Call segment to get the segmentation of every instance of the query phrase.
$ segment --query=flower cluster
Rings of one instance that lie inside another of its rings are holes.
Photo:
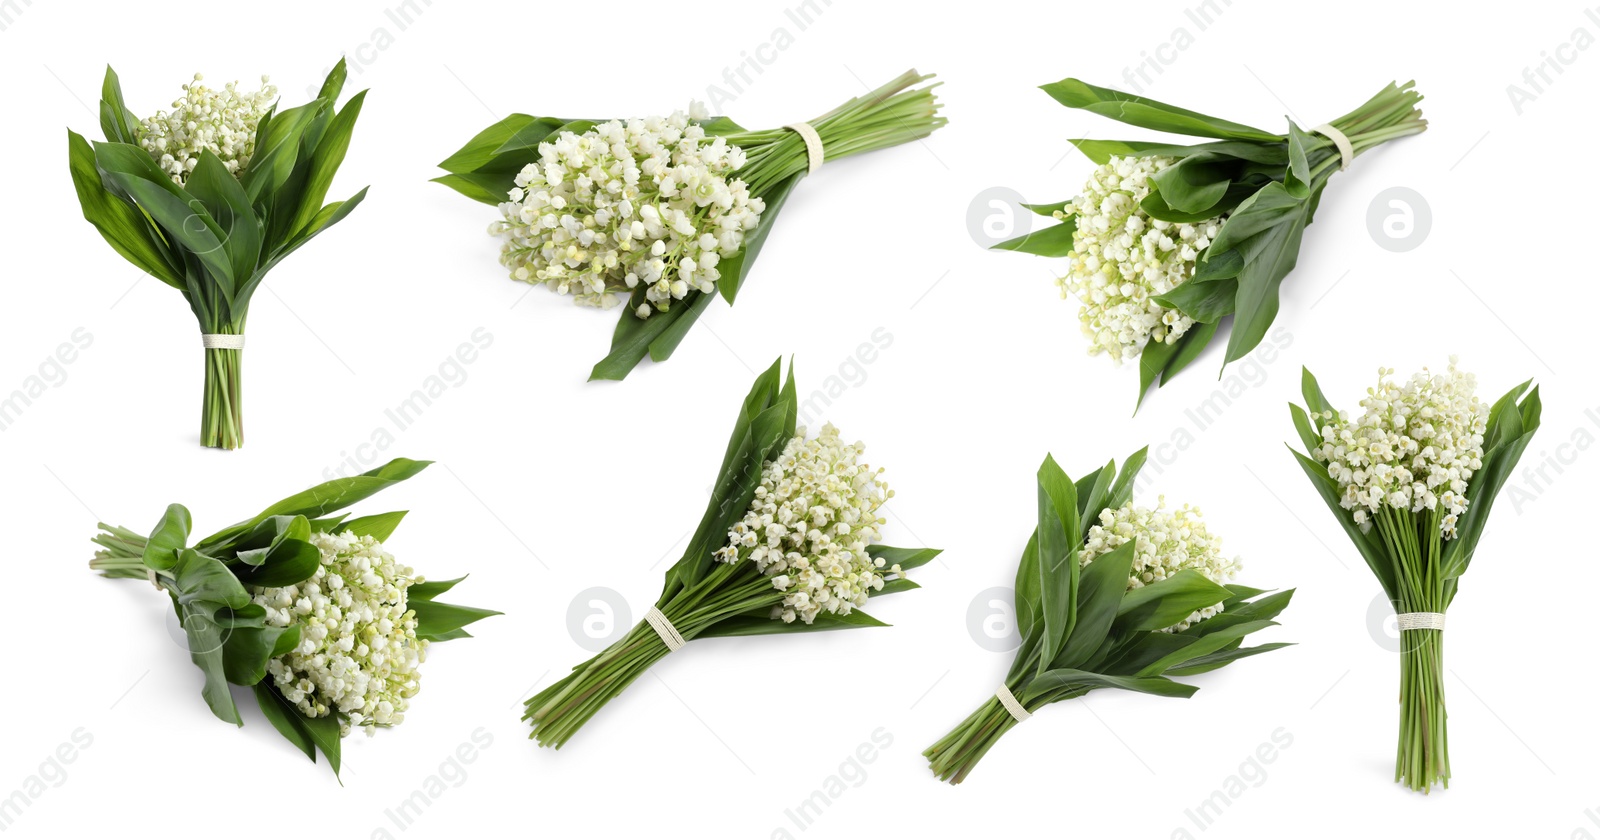
[[[1135,589],[1190,569],[1197,571],[1213,582],[1221,584],[1236,575],[1242,566],[1238,559],[1225,557],[1221,551],[1221,539],[1210,533],[1201,518],[1199,509],[1186,505],[1174,511],[1166,510],[1164,496],[1154,510],[1135,506],[1131,501],[1118,508],[1101,511],[1098,524],[1092,525],[1080,554],[1080,563],[1084,565],[1130,541],[1136,543],[1128,589]],[[1181,631],[1222,611],[1222,603],[1192,612],[1184,621],[1165,629],[1169,632]]]
[[[292,586],[254,589],[253,602],[265,608],[269,626],[300,625],[300,644],[291,652],[268,662],[269,676],[287,700],[309,717],[322,717],[336,711],[344,716],[345,729],[364,725],[370,735],[376,727],[401,724],[410,699],[419,689],[418,665],[424,660],[428,642],[417,639],[415,615],[407,609],[407,589],[418,580],[371,536],[313,533],[309,539],[321,552],[321,566],[308,580]]]
[[[747,161],[743,150],[720,137],[710,137],[683,112],[669,116],[606,122],[580,135],[569,131],[539,145],[539,159],[523,168],[501,209],[504,219],[491,224],[490,233],[504,237],[501,260],[517,280],[542,284],[585,305],[609,307],[618,303],[618,293],[645,286],[645,300],[634,312],[641,319],[694,291],[712,293],[719,277],[718,263],[741,250],[746,233],[757,226],[765,202],[750,195],[746,183],[729,177]]]
[[[229,172],[234,174],[247,165],[254,149],[258,124],[272,106],[278,90],[268,83],[270,77],[262,76],[262,88],[254,92],[239,91],[237,82],[230,82],[220,91],[201,84],[202,75],[196,72],[193,82],[184,86],[185,96],[174,102],[171,110],[143,120],[137,132],[139,144],[156,159],[160,167],[180,187],[198,163],[204,151],[210,151],[219,157]]]
[[[894,495],[876,471],[857,461],[864,451],[863,443],[844,444],[834,426],[826,424],[817,438],[808,439],[802,427],[777,459],[767,463],[747,514],[730,531],[728,544],[716,553],[717,560],[732,564],[748,558],[785,595],[781,605],[773,608],[772,617],[790,623],[798,617],[809,625],[822,610],[843,615],[865,605],[870,591],[882,590],[886,574],[904,576],[899,564],[884,568],[883,560],[871,557],[866,547],[879,537],[879,507]]]
[[[1457,369],[1457,358],[1452,355],[1447,373],[1435,376],[1425,368],[1401,387],[1389,379],[1394,369],[1379,369],[1379,382],[1360,403],[1366,411],[1352,422],[1347,412],[1322,412],[1320,430],[1323,445],[1313,450],[1311,456],[1327,465],[1329,475],[1341,488],[1341,507],[1354,511],[1353,518],[1365,533],[1372,527],[1371,516],[1384,507],[1413,512],[1428,511],[1440,517],[1439,526],[1444,539],[1454,538],[1459,517],[1467,508],[1466,490],[1473,473],[1482,467],[1483,441],[1490,407],[1476,397],[1476,376]]]
[[[1057,211],[1056,218],[1077,217],[1067,275],[1057,279],[1063,299],[1070,293],[1079,299],[1081,329],[1090,343],[1089,354],[1107,353],[1117,362],[1137,357],[1149,341],[1175,343],[1195,322],[1180,311],[1159,305],[1153,298],[1171,291],[1194,275],[1197,259],[1218,233],[1224,217],[1183,224],[1154,220],[1139,205],[1151,191],[1150,177],[1176,162],[1175,158],[1155,157],[1114,157],[1094,171],[1082,194],[1075,198],[1067,211]]]

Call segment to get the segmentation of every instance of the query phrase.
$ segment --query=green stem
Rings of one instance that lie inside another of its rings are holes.
[[[526,701],[524,719],[532,724],[531,736],[542,745],[559,749],[596,713],[670,652],[653,627],[643,620],[619,640],[594,657],[575,667],[571,673]],[[755,570],[753,563],[745,560],[730,564],[718,564],[697,587],[680,593],[657,606],[687,642],[729,617],[765,612],[781,602],[785,595],[772,587],[771,580]]]
[[[243,445],[242,404],[242,349],[204,349],[205,357],[205,377],[200,438],[203,446],[226,449],[236,449]],[[242,324],[237,333],[232,329],[221,330],[221,334],[242,334]]]

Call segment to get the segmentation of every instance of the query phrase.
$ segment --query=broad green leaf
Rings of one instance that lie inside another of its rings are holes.
[[[192,526],[191,514],[182,504],[173,504],[168,506],[161,519],[149,535],[142,557],[144,563],[153,569],[164,570],[173,568],[179,561],[179,553],[185,549]]]
[[[407,590],[408,603],[431,600],[447,592],[461,582],[465,580],[467,576],[463,576],[458,578],[444,581],[426,581],[419,583],[413,583]]]
[[[186,181],[186,190],[204,205],[206,212],[222,231],[222,247],[231,267],[230,275],[240,283],[244,283],[255,274],[262,247],[262,231],[248,196],[217,155],[206,149],[201,154],[199,162]]]
[[[309,731],[302,723],[299,714],[271,686],[262,682],[258,682],[252,686],[259,706],[264,716],[282,736],[315,763],[315,746]]]
[[[736,296],[773,227],[780,211],[794,188],[804,175],[797,174],[773,185],[759,196],[765,201],[765,208],[760,217],[755,230],[746,233],[743,246],[737,254],[719,263],[718,268],[720,275],[717,284],[722,296],[731,306],[735,301]]]
[[[97,143],[95,147],[96,162],[103,182],[117,193],[130,199],[159,226],[168,240],[179,244],[202,264],[217,285],[217,290],[231,306],[235,284],[232,265],[223,247],[227,234],[208,213],[204,205],[175,184],[160,170],[147,152],[140,147],[111,143]]]
[[[1037,472],[1038,554],[1039,590],[1045,635],[1041,658],[1041,669],[1054,659],[1073,632],[1079,583],[1078,548],[1080,536],[1075,485],[1052,457],[1048,455]]]
[[[289,539],[276,544],[267,551],[260,566],[243,566],[238,573],[239,580],[246,585],[256,587],[281,587],[301,583],[313,576],[321,564],[321,554],[319,549],[311,543],[297,539]]]
[[[334,117],[315,148],[296,212],[288,230],[296,233],[308,227],[319,213],[335,175],[346,155],[355,124],[360,115],[366,92],[361,90]]]
[[[1051,664],[1055,668],[1080,668],[1092,653],[1100,648],[1111,628],[1123,596],[1127,589],[1133,558],[1134,543],[1128,542],[1114,550],[1096,558],[1080,571],[1074,626],[1071,635]]]
[[[102,98],[100,104],[100,119],[105,138],[109,141],[128,144],[137,144],[138,140],[137,134],[138,120],[126,106],[118,77],[109,64],[107,66],[102,88]]]
[[[1026,253],[1052,258],[1065,257],[1072,252],[1076,223],[1076,216],[1067,216],[1060,223],[993,245],[990,250],[1002,250]]]
[[[1205,214],[1199,218],[1208,218],[1219,214],[1212,210],[1226,194],[1232,183],[1232,168],[1227,165],[1226,160],[1209,154],[1201,154],[1185,158],[1151,176],[1150,182],[1165,204],[1173,209],[1186,214]]]
[[[396,511],[350,519],[338,531],[358,536],[369,536],[380,542],[387,541],[409,511]]]
[[[1172,676],[1188,676],[1215,670],[1240,659],[1292,646],[1293,643],[1275,642],[1247,648],[1235,648],[1206,655],[1184,663],[1178,667],[1168,669],[1165,673]]]
[[[179,289],[184,288],[181,268],[175,267],[164,241],[152,229],[144,214],[134,205],[105,187],[96,164],[94,150],[84,138],[69,130],[69,167],[75,190],[85,219],[95,226],[107,243],[130,263],[167,284]]]
[[[288,627],[231,628],[223,644],[223,664],[226,677],[230,683],[243,686],[255,686],[265,678],[269,660],[290,652],[299,644],[300,625],[292,625]]]
[[[942,549],[920,548],[899,548],[878,544],[870,544],[867,549],[869,556],[882,560],[884,569],[897,565],[905,571],[925,565],[942,553]]]
[[[1379,581],[1387,597],[1393,602],[1398,594],[1394,569],[1375,529],[1368,533],[1363,533],[1353,519],[1352,514],[1340,505],[1340,492],[1323,465],[1291,449],[1290,450],[1331,512],[1359,551]]]
[[[1266,142],[1282,142],[1282,137],[1248,126],[1217,118],[1150,99],[1088,84],[1076,79],[1069,78],[1041,86],[1044,91],[1063,105],[1088,111],[1128,124],[1159,131],[1227,140],[1246,140]]]
[[[540,119],[526,114],[512,114],[481,131],[467,142],[462,148],[440,163],[439,167],[450,173],[461,174],[478,172],[497,158],[499,149],[524,128]],[[530,157],[523,164],[530,163],[534,160]]]
[[[1271,626],[1276,626],[1276,622],[1265,620],[1255,620],[1239,623],[1209,634],[1192,637],[1192,644],[1170,653],[1146,666],[1137,676],[1152,676],[1161,674],[1169,669],[1221,650],[1231,645],[1236,646],[1239,641],[1250,634]]]
[[[415,475],[433,462],[397,458],[379,467],[357,476],[344,477],[323,483],[274,503],[257,516],[223,530],[205,539],[197,548],[204,549],[228,543],[249,531],[262,521],[278,515],[319,517],[352,505]]]
[[[1143,630],[1159,630],[1181,622],[1196,610],[1223,602],[1230,594],[1228,590],[1193,569],[1186,569],[1166,578],[1129,591],[1123,596],[1115,626],[1118,632],[1131,632]]]
[[[307,717],[299,713],[298,709],[291,708],[290,712],[296,715],[313,742],[326,758],[337,779],[341,768],[341,722],[337,714],[331,713],[325,716],[316,718]]]
[[[1070,669],[1055,669],[1043,673],[1029,684],[1024,697],[1018,699],[1026,703],[1051,692],[1072,687],[1105,688],[1115,688],[1159,696],[1188,698],[1198,691],[1197,687],[1175,682],[1161,677],[1123,677]]]
[[[810,625],[799,619],[792,622],[771,618],[765,611],[754,614],[743,614],[721,621],[694,637],[703,638],[804,633],[870,627],[884,627],[891,626],[857,609],[845,616],[826,612],[818,614]]]
[[[1269,185],[1244,202],[1224,224],[1211,248],[1223,250],[1237,248],[1245,263],[1237,278],[1238,290],[1225,363],[1242,358],[1258,345],[1278,312],[1278,286],[1296,263],[1302,235],[1311,207],[1305,199],[1294,197],[1279,183]]]
[[[407,604],[415,614],[417,623],[416,634],[419,639],[435,641],[441,640],[440,636],[453,632],[482,619],[503,614],[496,611],[449,604],[427,600]]]
[[[244,608],[251,603],[250,595],[228,567],[218,560],[192,549],[184,549],[178,553],[178,562],[172,569],[174,580],[174,597],[180,606],[203,604],[221,605],[234,609]]]

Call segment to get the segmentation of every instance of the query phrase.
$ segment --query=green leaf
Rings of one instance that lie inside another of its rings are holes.
[[[1097,165],[1105,165],[1113,157],[1142,157],[1150,155],[1153,149],[1162,148],[1164,144],[1140,141],[1124,141],[1080,138],[1067,141]]]
[[[94,150],[84,138],[69,130],[69,167],[75,190],[85,219],[91,223],[114,250],[135,266],[165,283],[179,289],[184,289],[182,271],[174,265],[165,243],[152,229],[144,214],[133,204],[108,190],[103,183],[96,164]]]
[[[1236,647],[1239,641],[1252,633],[1277,624],[1271,620],[1254,620],[1239,623],[1209,634],[1191,637],[1192,643],[1151,663],[1139,672],[1137,676],[1152,676],[1161,674],[1170,668],[1190,664],[1195,660],[1230,647]]]
[[[1214,209],[1227,193],[1232,183],[1232,169],[1224,163],[1224,159],[1208,154],[1202,154],[1185,158],[1153,175],[1149,179],[1155,192],[1167,206],[1184,214],[1201,214],[1197,220],[1219,215]]]
[[[298,709],[290,708],[291,713],[297,715],[301,724],[306,730],[312,741],[327,759],[330,766],[337,778],[341,768],[341,723],[335,712],[319,718],[307,717],[301,714]]]
[[[508,200],[509,189],[514,185],[512,176],[494,173],[450,173],[429,180],[449,187],[475,201],[497,207]]]
[[[780,211],[803,174],[796,174],[774,185],[760,195],[766,204],[755,229],[746,233],[743,246],[737,254],[719,263],[718,268],[720,274],[717,284],[722,296],[731,306],[735,301],[736,296],[773,227]]]
[[[203,550],[230,543],[270,517],[284,515],[293,516],[320,517],[349,506],[410,478],[425,469],[431,462],[397,458],[379,467],[357,476],[344,477],[328,481],[274,503],[257,516],[223,530],[205,539],[196,548]]]
[[[1050,664],[1052,668],[1080,668],[1105,640],[1118,613],[1119,605],[1127,589],[1133,560],[1134,542],[1128,542],[1090,562],[1080,573],[1074,629],[1059,653]]]
[[[899,565],[905,571],[925,565],[942,553],[942,549],[918,548],[899,548],[878,544],[872,544],[867,547],[869,556],[883,561],[883,568]]]
[[[454,605],[428,600],[413,602],[408,601],[408,605],[415,614],[417,625],[417,639],[433,641],[443,641],[441,637],[485,618],[503,614],[497,611]]]
[[[338,531],[342,533],[348,533],[358,536],[369,536],[380,542],[387,541],[409,511],[397,511],[361,517],[349,520]]]
[[[1178,351],[1167,363],[1162,376],[1162,387],[1201,355],[1219,328],[1218,322],[1202,322],[1195,323],[1180,339],[1177,345]]]
[[[208,213],[205,206],[171,181],[145,150],[140,147],[113,143],[97,143],[95,147],[95,158],[104,184],[136,204],[159,226],[167,239],[180,245],[204,266],[223,298],[231,305],[235,283],[233,268],[224,248],[227,234]]]
[[[137,128],[139,121],[126,106],[118,77],[109,64],[107,66],[102,88],[102,98],[100,104],[100,120],[104,135],[108,141],[137,145]]]
[[[1064,257],[1072,253],[1076,222],[1076,216],[1067,216],[1061,222],[1007,241],[992,246],[990,250],[1001,250],[1032,254],[1052,258]]]
[[[1378,579],[1387,597],[1393,602],[1398,595],[1394,568],[1375,530],[1364,534],[1349,512],[1343,509],[1340,503],[1340,492],[1323,465],[1300,453],[1290,450],[1328,507]]]
[[[1312,205],[1310,201],[1293,196],[1282,184],[1272,183],[1244,202],[1224,224],[1211,248],[1224,251],[1237,247],[1245,264],[1237,276],[1238,290],[1225,363],[1241,358],[1258,346],[1278,311],[1278,286],[1295,265],[1302,236]]]
[[[1309,164],[1307,158],[1307,148],[1317,142],[1304,132],[1292,120],[1291,119],[1288,123],[1287,145],[1289,156],[1288,170],[1284,180],[1286,190],[1298,198],[1307,198],[1310,194],[1311,177]]]
[[[1072,77],[1041,86],[1044,91],[1063,105],[1089,111],[1128,124],[1164,132],[1229,140],[1246,140],[1266,142],[1282,142],[1282,137],[1248,126],[1217,118],[1150,99],[1088,84]]]
[[[512,114],[481,131],[467,142],[462,148],[440,163],[439,167],[450,173],[461,174],[479,172],[497,159],[499,149],[524,128],[533,123],[538,122],[539,118],[524,114]],[[529,157],[524,163],[532,162],[533,158]]]
[[[255,686],[265,678],[269,660],[290,652],[299,644],[300,634],[299,624],[287,627],[231,628],[223,644],[223,664],[225,676],[230,683],[243,686]]]
[[[1167,669],[1166,674],[1174,676],[1188,676],[1215,670],[1240,659],[1292,646],[1292,643],[1277,642],[1246,648],[1237,648],[1209,654],[1184,663],[1178,667]]]
[[[311,543],[297,539],[287,539],[268,549],[260,566],[248,566],[239,570],[238,579],[246,585],[256,587],[280,587],[294,585],[307,580],[314,575],[321,564],[321,554],[319,549]]]
[[[192,524],[190,512],[182,504],[173,504],[168,506],[162,517],[150,534],[142,555],[143,562],[152,569],[165,570],[173,568],[179,561],[178,553],[185,549]]]
[[[1041,670],[1057,655],[1073,632],[1079,583],[1078,549],[1080,538],[1075,484],[1048,454],[1037,473],[1038,553],[1039,590],[1044,630]]]
[[[1103,688],[1115,688],[1160,696],[1188,698],[1198,691],[1197,687],[1176,682],[1160,677],[1126,677],[1100,674],[1072,669],[1053,669],[1042,674],[1030,683],[1024,697],[1017,698],[1026,704],[1053,691],[1074,687]]]
[[[1039,570],[1038,535],[1036,530],[1031,534],[1020,559],[1013,589],[1013,608],[1019,634],[1023,639],[1030,639],[1043,622],[1042,580]]]
[[[315,148],[298,206],[288,230],[296,233],[308,227],[319,213],[335,175],[346,155],[355,124],[360,115],[366,92],[361,90],[334,117]]]
[[[222,248],[231,268],[230,275],[242,284],[255,274],[262,244],[262,230],[248,197],[233,175],[213,152],[206,150],[201,153],[199,162],[186,181],[187,191],[205,207],[206,212],[222,232]]]
[[[461,582],[465,580],[467,576],[463,576],[458,578],[444,581],[427,581],[412,584],[407,591],[408,604],[413,602],[431,600],[447,592]]]
[[[325,78],[324,82],[319,91],[317,98],[330,102],[335,102],[340,94],[347,78],[347,66],[345,58],[341,57]]]
[[[185,549],[179,552],[178,562],[173,568],[175,598],[178,604],[185,606],[202,603],[225,606],[232,609],[242,609],[251,603],[250,595],[228,567],[218,560],[192,549]]]
[[[258,127],[255,150],[248,163],[238,174],[238,180],[253,203],[267,200],[290,179],[299,160],[302,137],[318,117],[333,107],[329,100],[318,99],[306,104],[274,114],[270,122]]]
[[[1117,632],[1122,633],[1144,630],[1159,630],[1181,622],[1195,611],[1224,601],[1230,594],[1228,590],[1193,569],[1186,569],[1164,579],[1129,591],[1123,596],[1115,626]]]
[[[1148,447],[1143,447],[1124,460],[1123,465],[1106,499],[1104,508],[1117,508],[1123,506],[1131,499],[1137,475],[1147,459]]]
[[[695,638],[771,635],[817,632],[868,627],[884,627],[891,626],[855,608],[848,616],[824,612],[817,615],[812,623],[801,621],[785,622],[780,619],[771,618],[766,611],[739,615],[720,621],[699,634]]]
[[[304,726],[298,712],[270,685],[258,681],[253,687],[258,704],[264,716],[282,736],[315,763],[315,746],[308,728]]]

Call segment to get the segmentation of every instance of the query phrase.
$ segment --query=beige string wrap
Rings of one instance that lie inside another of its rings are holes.
[[[670,652],[674,652],[683,646],[686,641],[666,617],[653,605],[645,615],[645,620],[653,628]]]
[[[245,339],[244,335],[218,334],[202,334],[202,341],[204,349],[219,349],[240,350],[244,348]]]
[[[1019,724],[1032,716],[1015,697],[1003,683],[995,695],[1002,705]]]
[[[1421,613],[1406,613],[1397,615],[1398,628],[1403,631],[1429,629],[1441,631],[1445,629],[1445,613],[1423,612]]]
[[[808,174],[815,173],[822,165],[824,161],[824,148],[822,140],[818,132],[810,124],[802,122],[784,126],[785,129],[794,131],[801,136],[806,145],[808,162]]]
[[[1311,129],[1315,132],[1322,134],[1332,141],[1339,151],[1341,160],[1340,171],[1346,170],[1353,160],[1354,154],[1352,145],[1347,137],[1340,131],[1330,124],[1324,124]]]

